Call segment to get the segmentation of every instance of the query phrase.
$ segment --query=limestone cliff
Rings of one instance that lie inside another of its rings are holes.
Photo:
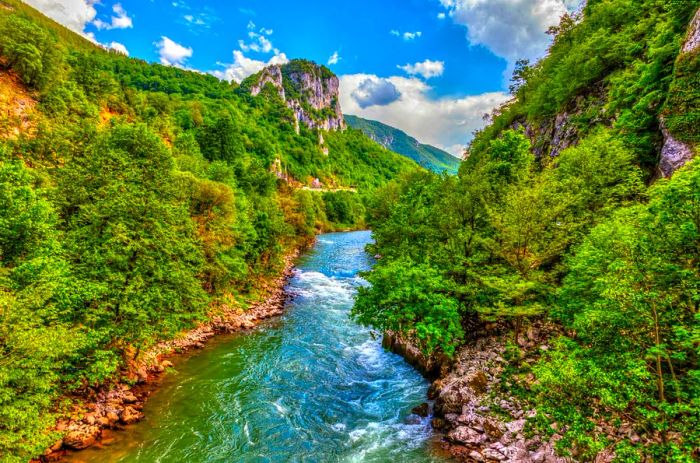
[[[240,86],[254,96],[259,95],[267,85],[271,86],[285,103],[288,108],[292,110],[298,129],[300,123],[311,129],[329,130],[341,130],[345,129],[345,124],[339,101],[339,80],[332,72],[325,67],[306,60],[293,60],[286,64],[269,66],[257,74],[246,79]]]
[[[664,113],[661,118],[660,124],[664,139],[660,155],[659,166],[660,174],[665,177],[670,177],[676,170],[684,165],[693,158],[698,146],[697,127],[700,118],[696,91],[695,87],[700,63],[700,8],[696,13],[690,25],[688,33],[675,64],[674,78],[669,91],[669,96]]]

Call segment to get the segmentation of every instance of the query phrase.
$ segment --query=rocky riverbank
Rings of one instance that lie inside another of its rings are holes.
[[[265,283],[260,291],[267,296],[262,302],[252,304],[247,310],[224,306],[218,307],[209,320],[175,339],[158,344],[129,363],[122,375],[123,381],[88,390],[82,396],[73,398],[76,403],[70,417],[59,421],[54,429],[64,436],[42,455],[41,461],[58,461],[69,451],[81,450],[109,439],[107,435],[110,430],[118,430],[143,419],[143,406],[149,395],[156,390],[164,372],[173,367],[171,357],[196,349],[203,348],[207,341],[218,334],[233,333],[252,329],[262,321],[283,314],[287,297],[284,288],[292,274],[293,264],[299,253],[295,252],[286,257],[284,271],[279,277]]]
[[[558,437],[556,433],[551,439],[526,430],[527,419],[534,416],[536,412],[507,392],[508,388],[503,386],[508,338],[512,339],[512,333],[494,327],[491,331],[460,349],[453,359],[426,357],[408,341],[390,333],[385,340],[385,346],[404,357],[433,381],[427,397],[433,402],[432,419],[433,427],[444,434],[442,446],[458,461],[470,462],[560,463],[574,461],[556,456],[554,445]],[[518,344],[522,359],[533,358],[549,348],[547,343],[552,329],[544,324],[535,324],[519,337]]]

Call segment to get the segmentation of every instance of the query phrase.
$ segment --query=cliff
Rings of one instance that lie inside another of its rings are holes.
[[[241,88],[255,96],[259,95],[268,85],[282,99],[294,115],[297,132],[301,123],[310,129],[317,129],[329,131],[345,129],[345,123],[339,102],[339,80],[329,69],[306,60],[293,60],[283,65],[273,65],[248,78],[241,84]]]

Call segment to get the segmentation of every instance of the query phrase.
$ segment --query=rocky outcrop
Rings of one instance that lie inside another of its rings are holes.
[[[694,157],[694,151],[692,147],[685,143],[676,139],[669,131],[666,127],[663,117],[660,122],[662,133],[664,138],[664,142],[661,151],[659,163],[659,170],[662,176],[667,178],[673,175],[675,171],[683,166]]]
[[[588,92],[575,98],[564,110],[552,117],[535,124],[520,120],[516,120],[511,126],[516,129],[522,128],[531,142],[535,156],[539,158],[546,156],[556,157],[564,150],[578,141],[579,137],[579,130],[577,122],[581,115],[592,112],[592,109],[601,108],[607,96],[607,86],[600,84],[595,86]],[[598,123],[609,125],[612,121],[601,111],[595,111],[599,115],[593,120],[587,120],[586,125],[592,126]]]
[[[267,85],[271,85],[280,97],[292,111],[294,115],[297,132],[301,123],[311,129],[329,130],[344,130],[345,124],[339,101],[339,79],[326,68],[304,60],[295,60],[283,65],[272,65],[243,82],[242,86],[248,89],[253,96],[258,96]]]
[[[678,139],[667,127],[663,115],[660,121],[660,125],[664,140],[660,155],[659,166],[660,174],[664,177],[671,177],[675,171],[684,165],[693,158],[695,151],[692,146]],[[678,58],[678,62],[691,53],[696,52],[700,47],[700,8],[696,13],[690,25],[687,37],[681,49],[681,53]]]
[[[691,22],[686,40],[682,47],[682,53],[688,53],[700,48],[700,9],[699,9]]]
[[[450,362],[448,358],[443,355],[437,356],[436,355],[430,356],[424,354],[414,343],[394,332],[388,331],[383,334],[382,343],[383,347],[401,356],[412,366],[428,378],[434,379],[445,374],[449,371]]]
[[[429,391],[429,397],[434,400],[434,411],[433,426],[444,433],[445,445],[458,461],[477,462],[487,462],[556,463],[570,461],[557,456],[553,445],[554,441],[525,431],[527,419],[536,415],[534,410],[529,410],[512,397],[503,394],[500,385],[505,364],[505,339],[495,336],[481,338],[460,350],[456,356],[452,369],[448,374],[434,382]],[[522,343],[536,345],[539,341],[539,331],[532,329]]]

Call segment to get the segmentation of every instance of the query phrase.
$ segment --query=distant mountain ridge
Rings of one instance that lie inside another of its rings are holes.
[[[422,144],[414,138],[400,130],[380,122],[345,114],[345,121],[349,126],[362,131],[376,142],[390,150],[405,156],[415,161],[422,166],[438,173],[443,172],[456,174],[461,161],[457,158],[442,150],[430,145]]]

